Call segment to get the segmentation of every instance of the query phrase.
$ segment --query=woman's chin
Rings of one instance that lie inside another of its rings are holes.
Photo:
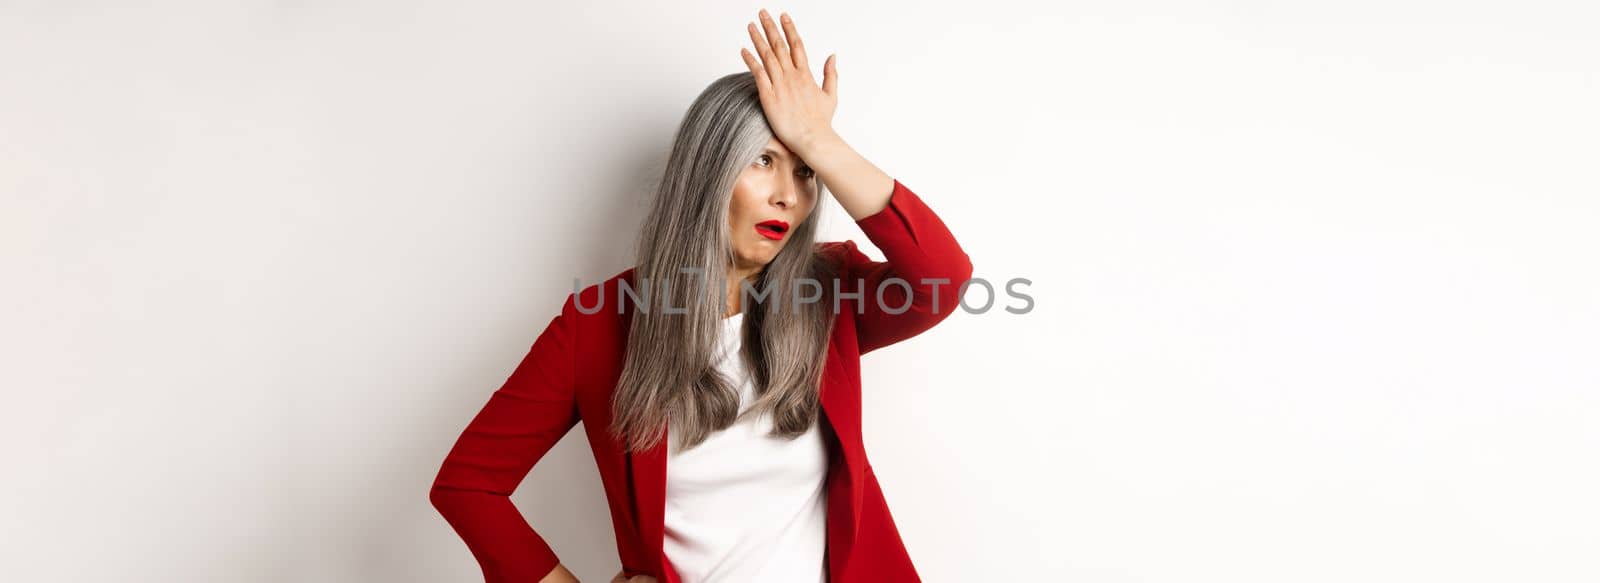
[[[745,254],[741,254],[739,258],[739,263],[749,269],[759,269],[764,267],[774,259],[778,250],[774,248],[772,249],[766,249]]]

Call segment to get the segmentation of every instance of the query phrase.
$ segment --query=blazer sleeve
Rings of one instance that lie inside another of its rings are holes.
[[[570,293],[559,315],[552,319],[511,374],[469,423],[446,456],[430,491],[430,502],[461,537],[482,568],[486,583],[538,582],[556,567],[560,560],[543,538],[529,525],[509,497],[537,461],[580,420],[575,397],[575,304]]]
[[[917,335],[943,320],[958,308],[960,299],[958,292],[971,277],[973,267],[969,257],[943,222],[916,194],[896,179],[887,207],[874,214],[855,221],[871,242],[883,252],[886,261],[873,261],[860,251],[852,240],[843,242],[845,279],[841,287],[861,293],[855,318],[859,352],[863,354]]]

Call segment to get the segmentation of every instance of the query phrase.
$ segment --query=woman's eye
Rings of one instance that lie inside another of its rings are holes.
[[[769,167],[772,163],[772,157],[767,154],[762,154],[757,156],[757,165],[763,167]],[[801,167],[798,173],[801,177],[809,179],[815,176],[815,171],[808,167]]]

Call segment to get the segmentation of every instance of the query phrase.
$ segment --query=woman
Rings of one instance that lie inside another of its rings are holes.
[[[465,429],[443,463],[429,499],[469,546],[489,582],[576,580],[508,499],[511,493],[544,453],[582,419],[607,496],[623,569],[613,581],[793,581],[833,583],[919,581],[862,445],[859,355],[919,334],[957,309],[959,287],[971,276],[971,261],[939,218],[914,193],[855,152],[831,129],[838,79],[834,57],[825,61],[822,85],[814,82],[800,36],[786,13],[780,28],[764,10],[748,28],[757,52],[740,51],[750,70],[718,79],[696,99],[681,124],[653,207],[641,231],[636,266],[572,294],[512,374]],[[887,258],[883,263],[868,259],[851,241],[814,244],[816,207],[825,188]]]

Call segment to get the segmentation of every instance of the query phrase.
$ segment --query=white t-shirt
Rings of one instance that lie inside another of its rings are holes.
[[[681,452],[676,439],[669,439],[666,497],[664,550],[684,583],[826,583],[826,477],[829,455],[817,422],[802,436],[790,441],[768,435],[772,427],[770,412],[751,416],[712,434],[697,447]],[[740,413],[748,409],[754,398],[754,387],[740,356],[742,313],[723,320],[720,356],[715,365],[741,388]]]

